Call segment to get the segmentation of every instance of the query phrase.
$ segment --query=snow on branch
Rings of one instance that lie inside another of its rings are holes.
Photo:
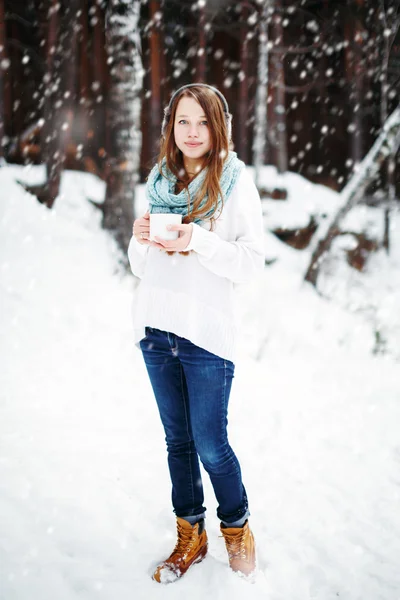
[[[364,189],[371,179],[378,171],[382,161],[389,156],[396,153],[400,143],[400,105],[386,121],[380,134],[372,147],[357,169],[355,173],[343,189],[340,195],[342,199],[342,206],[351,200],[355,203],[361,195],[356,193],[360,191],[360,185],[365,181]]]
[[[339,225],[348,212],[362,199],[366,188],[378,172],[381,165],[387,157],[395,155],[400,145],[400,104],[393,112],[385,123],[380,134],[368,153],[358,167],[354,174],[340,194],[340,205],[338,211],[320,227],[316,234],[311,260],[304,279],[315,286],[322,261],[331,247],[332,241],[339,231]]]

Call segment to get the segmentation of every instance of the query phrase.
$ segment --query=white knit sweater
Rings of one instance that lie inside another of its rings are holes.
[[[132,309],[135,345],[139,348],[139,341],[145,337],[145,325],[173,333],[223,358],[235,362],[236,315],[234,310],[233,293],[234,283],[247,282],[263,269],[265,256],[264,251],[262,212],[259,194],[250,174],[243,168],[231,194],[226,201],[222,212],[216,221],[214,232],[210,231],[209,222],[194,224],[190,243],[186,250],[194,250],[188,256],[177,253],[170,255],[154,247],[139,244],[133,236],[128,249],[128,256],[133,274],[141,279],[134,296]]]

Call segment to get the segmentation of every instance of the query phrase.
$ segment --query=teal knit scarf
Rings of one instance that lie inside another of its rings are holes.
[[[174,194],[177,178],[166,168],[166,160],[164,156],[162,163],[162,170],[167,176],[161,176],[159,171],[158,164],[154,166],[149,175],[146,187],[146,193],[149,204],[149,213],[176,213],[184,216],[188,214],[187,190],[183,189],[179,194]],[[223,165],[223,169],[220,181],[220,185],[224,202],[228,199],[234,187],[240,173],[245,164],[238,158],[236,152],[230,151]],[[191,201],[190,207],[192,210],[193,201],[200,189],[206,176],[206,169],[204,169],[191,181],[188,187]],[[200,223],[211,216],[215,212],[211,210],[204,215],[202,219],[198,218],[194,219],[194,223]],[[207,199],[207,194],[201,202],[200,207],[203,207]],[[218,210],[221,206],[221,196],[218,197]]]

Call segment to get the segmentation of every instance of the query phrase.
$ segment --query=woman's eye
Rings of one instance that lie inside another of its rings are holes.
[[[186,124],[189,122],[186,120],[182,119],[177,122],[180,124]],[[206,121],[201,121],[200,124],[203,125],[207,126],[208,124],[208,122]]]

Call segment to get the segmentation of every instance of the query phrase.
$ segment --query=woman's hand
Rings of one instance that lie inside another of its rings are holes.
[[[150,216],[148,210],[143,216],[135,220],[133,226],[133,234],[138,242],[143,245],[149,245],[153,243],[149,241],[150,227]]]
[[[180,236],[175,240],[165,240],[155,235],[155,241],[151,241],[150,244],[155,247],[165,251],[174,251],[179,252],[184,251],[189,244],[192,234],[193,226],[190,222],[189,224],[184,224],[170,225],[166,228],[171,231],[177,231],[182,232]]]

